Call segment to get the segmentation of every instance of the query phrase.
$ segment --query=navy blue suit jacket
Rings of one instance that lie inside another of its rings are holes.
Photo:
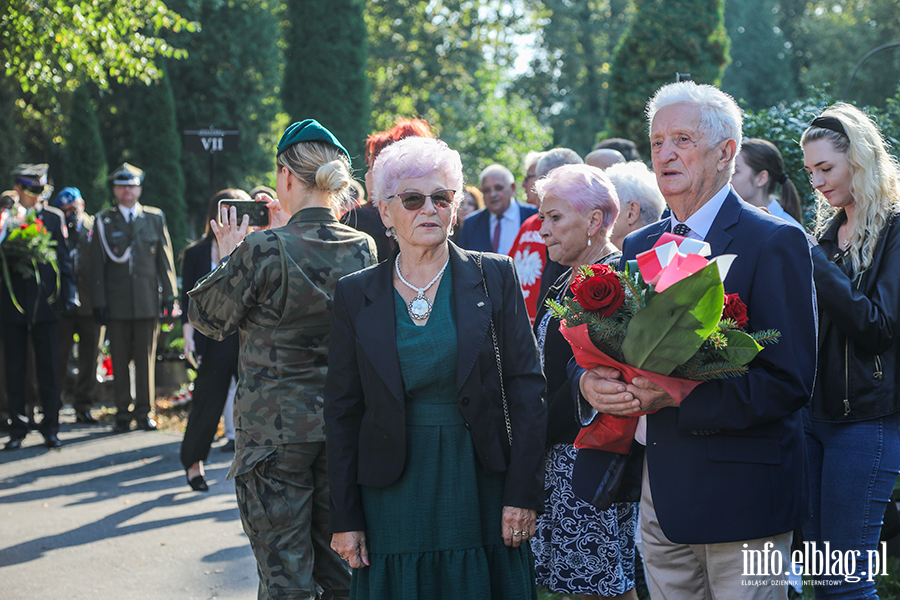
[[[816,366],[816,338],[811,261],[805,236],[799,229],[753,207],[730,192],[705,239],[711,245],[712,255],[737,254],[725,282],[725,293],[737,293],[747,306],[750,331],[776,329],[782,333],[778,344],[767,346],[752,362],[747,376],[702,383],[676,408],[666,408],[648,416],[646,453],[651,491],[659,523],[667,538],[674,542],[700,544],[741,541],[785,533],[802,525],[809,516],[808,478],[805,441],[799,409],[807,403],[812,392]],[[666,219],[634,232],[624,241],[623,262],[652,246],[670,226]]]
[[[465,220],[459,235],[458,245],[462,248],[472,251],[492,252],[490,224],[490,212],[485,208],[470,214]],[[519,203],[520,225],[529,217],[537,213],[537,209],[533,206]]]
[[[41,282],[39,286],[35,278],[22,276],[10,266],[9,270],[12,287],[17,301],[26,314],[20,313],[13,303],[5,284],[0,281],[0,320],[10,323],[26,324],[56,321],[60,319],[62,309],[76,298],[76,285],[71,260],[67,248],[64,231],[66,227],[64,214],[56,208],[41,206],[35,217],[43,221],[45,228],[50,232],[52,240],[56,243],[55,250],[59,275],[59,288],[57,288],[57,275],[51,264],[47,263],[38,266]],[[54,302],[48,301],[56,295]]]

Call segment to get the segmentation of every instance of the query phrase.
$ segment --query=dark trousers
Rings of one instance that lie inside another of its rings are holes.
[[[30,337],[27,338],[25,380],[26,411],[32,421],[35,408],[40,402],[40,396],[35,369],[35,360],[33,343]],[[8,398],[6,382],[5,357],[4,345],[0,342],[0,429],[7,427],[9,417]]]
[[[90,315],[64,315],[60,321],[59,338],[59,361],[58,378],[60,389],[63,389],[66,375],[68,370],[69,357],[73,347],[75,334],[79,335],[78,352],[78,373],[73,390],[73,405],[76,410],[83,411],[89,411],[93,404],[97,381],[96,376],[97,364],[102,336],[102,326],[96,323]]]
[[[30,336],[34,347],[36,371],[38,375],[39,394],[43,413],[40,430],[44,436],[58,434],[60,401],[57,375],[58,341],[59,321],[50,321],[32,324],[3,323],[3,341],[5,356],[5,370],[10,418],[10,438],[23,438],[29,430],[29,422],[26,398],[26,375],[27,343]]]
[[[197,461],[206,461],[226,402],[232,376],[237,376],[239,345],[238,335],[234,334],[221,341],[204,340],[205,344],[193,390],[192,404],[180,453],[182,464],[186,470]],[[195,340],[201,334],[195,333]]]
[[[117,421],[129,421],[133,418],[142,418],[147,416],[151,409],[151,403],[155,398],[155,378],[156,346],[158,334],[158,318],[131,320],[110,320],[107,326],[107,336],[109,340],[114,379],[113,389],[117,411],[116,417]],[[131,360],[135,365],[135,398],[131,398],[129,367]],[[134,411],[128,410],[133,400]]]

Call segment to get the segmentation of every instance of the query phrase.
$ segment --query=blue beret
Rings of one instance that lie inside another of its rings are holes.
[[[61,208],[73,202],[77,199],[83,199],[79,189],[75,187],[66,187],[58,193],[52,205],[57,208]]]
[[[306,120],[294,123],[287,128],[280,139],[277,150],[279,155],[290,146],[299,142],[310,141],[320,141],[328,143],[336,147],[349,159],[349,154],[334,135],[315,120],[313,119],[306,119]]]

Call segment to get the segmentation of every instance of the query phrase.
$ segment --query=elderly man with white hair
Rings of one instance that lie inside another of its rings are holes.
[[[640,160],[611,165],[605,171],[615,187],[620,201],[620,211],[614,225],[610,240],[612,244],[621,249],[625,237],[636,230],[659,220],[665,207],[665,199],[659,190],[654,174]]]
[[[801,409],[810,398],[816,367],[816,337],[810,254],[802,231],[741,201],[729,184],[741,139],[742,113],[732,98],[714,87],[688,82],[665,85],[651,98],[647,109],[653,165],[659,187],[672,211],[672,216],[633,233],[624,240],[622,264],[649,248],[667,231],[709,243],[713,256],[728,254],[737,256],[724,282],[726,293],[737,294],[746,305],[750,330],[777,330],[782,333],[778,344],[765,347],[744,376],[701,383],[679,403],[643,376],[625,382],[618,371],[601,368],[583,373],[578,385],[585,402],[579,402],[583,424],[593,409],[615,415],[649,413],[638,428],[635,439],[646,444],[641,503],[641,529],[649,589],[653,600],[695,598],[787,599],[787,574],[780,559],[789,557],[792,534],[809,516],[808,476]]]
[[[497,163],[484,168],[479,177],[486,208],[471,214],[466,218],[459,235],[459,246],[467,250],[495,252],[501,254],[507,254],[512,246],[522,224],[529,217],[537,213],[536,207],[518,203],[515,199],[516,184],[512,172],[507,168]]]

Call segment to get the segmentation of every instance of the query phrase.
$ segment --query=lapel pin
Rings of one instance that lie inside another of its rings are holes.
[[[478,302],[477,305],[478,307],[482,307],[484,306],[484,302],[482,301]]]

